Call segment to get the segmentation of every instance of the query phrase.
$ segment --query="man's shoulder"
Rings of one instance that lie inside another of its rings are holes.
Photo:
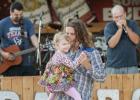
[[[25,20],[23,21],[32,21],[27,17],[22,18]]]
[[[28,17],[24,17],[23,19],[23,23],[27,25],[33,24],[32,23],[32,22]]]
[[[108,34],[114,32],[117,28],[116,23],[113,21],[109,22],[108,22],[104,28],[104,34]]]
[[[134,20],[127,20],[127,23],[131,25],[132,25],[137,22]]]
[[[109,30],[107,29],[111,30],[109,29],[114,29],[115,25],[115,22],[113,21],[109,21],[111,22],[107,22],[105,26],[104,30]]]
[[[131,19],[127,19],[127,22],[137,22],[135,20]]]
[[[98,51],[97,50],[95,47],[84,47],[80,49],[83,51],[90,52]]]
[[[9,16],[7,17],[6,17],[0,20],[0,24],[5,24],[9,22],[10,18]]]
[[[109,21],[111,22],[107,22],[106,26],[110,26],[115,25],[115,22],[113,21]]]

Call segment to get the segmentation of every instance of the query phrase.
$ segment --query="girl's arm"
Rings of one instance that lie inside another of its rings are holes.
[[[75,61],[73,61],[65,54],[63,55],[61,55],[61,57],[60,62],[65,65],[73,69],[75,69],[79,64],[79,62],[77,58]]]

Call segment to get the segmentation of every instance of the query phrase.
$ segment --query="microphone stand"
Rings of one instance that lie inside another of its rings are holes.
[[[40,45],[40,39],[41,35],[42,21],[42,15],[44,14],[41,13],[39,21],[39,27],[38,34],[38,38],[39,48],[37,50],[37,57],[36,61],[38,65],[39,63],[39,73],[41,76],[42,72],[42,69],[41,58]]]

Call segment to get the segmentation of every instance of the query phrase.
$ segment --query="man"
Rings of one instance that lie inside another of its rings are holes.
[[[68,37],[69,37],[69,42],[70,40],[71,47],[68,53],[67,53],[68,55],[73,61],[78,58],[81,53],[83,53],[85,56],[81,59],[80,57],[80,62],[81,64],[74,69],[74,80],[76,81],[74,86],[78,91],[81,94],[82,100],[89,100],[91,99],[91,95],[94,87],[93,85],[95,81],[99,81],[101,82],[105,80],[106,74],[104,69],[104,65],[102,62],[101,57],[99,53],[99,51],[94,48],[93,49],[93,45],[90,34],[89,34],[87,29],[85,25],[82,20],[76,19],[70,19],[70,20],[65,22],[64,30]],[[56,99],[54,100],[72,100],[74,99],[66,95],[62,92],[58,92],[56,95]],[[74,93],[73,95],[75,95]]]
[[[140,30],[138,26],[134,20],[127,20],[126,17],[126,13],[124,9],[121,5],[116,5],[111,9],[113,21],[108,23],[105,27],[104,31],[104,35],[108,46],[107,53],[107,63],[106,61],[107,72],[113,74],[123,74],[132,73],[136,73],[138,72],[136,52],[136,45],[139,43],[140,39],[139,34],[140,36]]]
[[[1,65],[0,71],[2,75],[7,76],[17,76],[30,75],[34,75],[36,74],[36,70],[34,66],[33,68],[33,63],[32,59],[33,57],[31,54],[31,52],[35,50],[35,49],[28,49],[32,47],[32,44],[35,48],[39,47],[38,46],[37,38],[35,34],[33,25],[29,19],[23,17],[23,5],[19,2],[14,2],[10,7],[10,16],[9,16],[5,18],[0,21],[0,31],[1,45],[0,54],[1,54],[4,61],[2,61],[0,67]],[[15,61],[17,57],[16,56],[12,51],[16,50],[15,49],[14,47],[18,47],[21,52],[26,50],[28,51],[24,53],[26,54],[21,55],[22,57],[22,61],[20,58],[21,62],[19,64],[15,64],[14,66],[14,60],[15,62],[15,63],[19,61],[18,60],[16,61]],[[5,63],[10,63],[11,61],[13,65],[8,65],[2,64]],[[6,68],[6,70],[3,70],[3,68]],[[7,48],[9,49],[4,49]],[[11,52],[13,53],[10,53]],[[6,61],[8,62],[5,62]]]

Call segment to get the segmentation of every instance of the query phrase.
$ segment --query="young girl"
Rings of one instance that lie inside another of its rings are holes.
[[[57,92],[62,92],[62,91],[66,94],[73,98],[75,99],[73,100],[82,100],[81,97],[80,93],[75,89],[74,84],[73,71],[80,63],[84,57],[84,53],[80,53],[82,54],[73,62],[72,61],[66,54],[69,50],[70,48],[70,44],[68,36],[65,34],[60,32],[60,33],[55,34],[53,41],[55,49],[56,50],[54,54],[48,63],[47,63],[45,71],[39,82],[40,85],[45,86],[50,93],[49,98],[48,100],[54,100],[55,96],[56,94],[57,96]]]

